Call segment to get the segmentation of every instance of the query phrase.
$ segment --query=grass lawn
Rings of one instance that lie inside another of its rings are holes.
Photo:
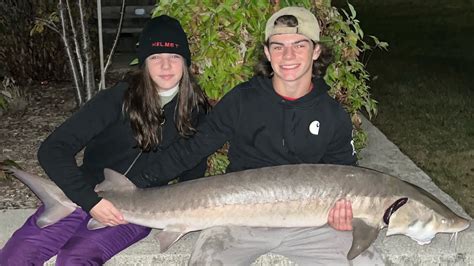
[[[378,128],[423,170],[428,174],[439,187],[459,202],[470,215],[474,217],[474,78],[472,74],[474,70],[473,63],[450,62],[438,59],[416,58],[400,58],[383,55],[383,58],[373,58],[369,61],[368,70],[375,79],[370,83],[372,95],[378,102],[378,115],[372,121]]]

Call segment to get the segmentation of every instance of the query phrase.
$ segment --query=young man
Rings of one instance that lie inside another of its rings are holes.
[[[213,153],[226,142],[230,142],[228,172],[278,165],[303,163],[356,164],[356,157],[352,141],[352,126],[350,118],[341,105],[328,95],[328,87],[322,78],[329,63],[327,49],[319,43],[319,25],[314,15],[304,8],[288,7],[277,12],[267,22],[265,33],[265,59],[260,66],[257,75],[248,81],[237,86],[218,103],[192,138],[173,145],[150,161],[138,160],[136,169],[147,169],[141,172],[130,173],[135,183],[142,187],[163,185],[180,173],[194,166],[203,158]],[[351,204],[342,199],[329,212],[328,225],[320,228],[279,228],[215,227],[202,231],[190,260],[190,264],[206,264],[221,263],[225,265],[249,265],[261,255],[270,252],[283,255],[300,265],[317,264],[329,265],[350,264],[345,257],[352,241],[351,229],[352,213]],[[363,265],[383,264],[379,255],[371,249],[355,259],[352,263]]]

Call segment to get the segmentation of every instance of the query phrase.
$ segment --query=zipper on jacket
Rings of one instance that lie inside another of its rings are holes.
[[[286,148],[285,134],[285,124],[286,124],[285,120],[286,106],[285,107],[286,100],[282,99],[280,102],[282,105],[282,126],[281,130],[282,138],[282,147]],[[286,149],[285,150],[288,152],[288,150]]]

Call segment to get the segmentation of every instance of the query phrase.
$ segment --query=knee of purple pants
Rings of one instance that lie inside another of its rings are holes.
[[[3,248],[0,252],[0,265],[3,266],[31,265],[43,265],[46,261],[39,251],[35,246],[27,245],[23,245],[21,249]]]
[[[56,261],[56,265],[101,265],[118,253],[131,245],[147,236],[152,229],[134,224],[129,224],[95,230],[87,230],[85,223],[77,232],[63,247],[59,252]]]
[[[24,225],[17,230],[7,242],[3,248],[0,257],[0,265],[41,265],[50,258],[56,254],[59,250],[75,232],[79,226],[88,215],[80,209],[75,210],[73,213],[50,226],[43,228],[39,228],[35,223],[44,210],[44,206],[41,206],[35,213],[28,218]]]

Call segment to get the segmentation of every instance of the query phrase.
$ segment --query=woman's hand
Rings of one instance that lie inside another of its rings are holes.
[[[101,199],[90,211],[90,215],[96,220],[101,223],[108,226],[116,226],[122,224],[126,224],[129,223],[125,221],[120,211],[114,207],[114,205],[109,201],[105,199]]]
[[[334,205],[329,212],[328,219],[328,224],[333,228],[340,231],[348,231],[352,230],[352,221],[353,215],[351,202],[345,199],[340,199]]]

